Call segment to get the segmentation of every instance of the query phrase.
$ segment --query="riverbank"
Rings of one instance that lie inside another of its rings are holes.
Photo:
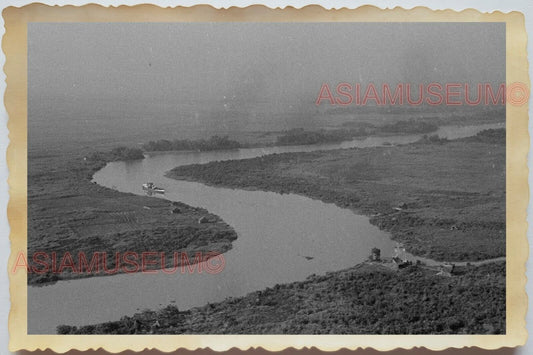
[[[147,310],[117,321],[79,327],[59,326],[57,330],[61,334],[503,334],[505,330],[505,278],[505,262],[497,262],[476,267],[472,266],[461,268],[452,276],[439,276],[435,271],[422,265],[415,265],[399,270],[393,270],[382,263],[367,262],[345,270],[329,273],[323,276],[312,275],[304,281],[281,285],[251,293],[245,296],[180,312],[176,306],[170,305],[158,311]]]
[[[237,237],[234,230],[217,216],[203,209],[160,198],[123,193],[91,183],[93,174],[105,166],[108,161],[139,158],[136,150],[115,150],[102,152],[96,149],[92,153],[75,150],[71,152],[57,151],[41,152],[31,151],[28,158],[28,262],[34,272],[28,272],[28,285],[44,285],[61,280],[129,272],[135,269],[134,264],[122,265],[124,259],[117,262],[116,255],[128,253],[141,257],[142,253],[151,252],[166,253],[166,267],[172,267],[174,262],[172,255],[177,252],[181,255],[188,255],[192,264],[197,253],[211,256],[228,251]],[[96,254],[100,258],[98,268],[80,270],[80,255],[86,256],[88,267]],[[161,263],[148,264],[146,270],[161,269]]]
[[[488,260],[482,256],[497,245],[498,224],[489,224],[504,217],[505,199],[505,130],[489,130],[471,138],[452,141],[429,137],[415,144],[387,147],[270,155],[254,159],[220,162],[182,167],[186,169],[198,169],[196,179],[200,176],[218,186],[224,182],[232,181],[252,190],[259,188],[242,182],[264,183],[265,190],[294,188],[303,187],[302,194],[364,212],[375,221],[396,222],[391,230],[412,236],[425,231],[429,240],[414,246],[423,246],[431,243],[435,233],[449,243],[443,251],[459,256],[455,260]],[[414,264],[397,270],[383,263],[367,262],[348,269],[319,276],[311,276],[306,281],[289,283],[250,293],[243,297],[227,299],[221,302],[180,312],[173,304],[157,311],[146,310],[131,316],[124,316],[120,320],[81,327],[61,326],[56,329],[60,333],[90,334],[205,333],[225,333],[302,334],[309,333],[368,334],[484,334],[505,332],[505,261],[496,259],[480,265],[462,265],[450,273],[445,269]],[[310,194],[316,186],[324,194],[316,196]],[[371,197],[381,197],[377,204],[371,204]],[[452,260],[447,253],[441,260]],[[348,199],[324,200],[331,197]],[[353,202],[367,202],[356,206]]]
[[[484,131],[473,137],[451,141],[430,137],[414,144],[399,146],[300,153],[275,154],[246,160],[216,162],[178,167],[168,172],[166,177],[200,182],[215,186],[299,194],[350,209],[371,217],[371,222],[390,233],[393,239],[402,243],[410,253],[432,259],[450,261],[475,261],[505,256],[505,129]]]

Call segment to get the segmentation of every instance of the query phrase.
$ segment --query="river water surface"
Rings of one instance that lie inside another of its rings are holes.
[[[373,147],[388,144],[407,144],[419,139],[421,135],[374,137],[335,144],[238,149],[233,151],[183,152],[148,155],[144,160],[128,162],[115,162],[108,164],[94,175],[94,182],[124,192],[143,194],[141,183],[152,181],[166,189],[165,199],[183,202],[190,205],[204,208],[217,215],[234,228],[238,235],[232,249],[224,254],[225,266],[220,274],[197,273],[151,274],[136,273],[62,281],[43,287],[28,286],[28,334],[53,334],[59,324],[84,325],[120,319],[124,315],[131,315],[146,308],[157,309],[172,303],[182,310],[224,300],[228,297],[236,297],[277,284],[303,280],[311,274],[321,274],[346,268],[361,262],[368,256],[372,247],[380,248],[384,256],[392,255],[395,244],[385,232],[370,224],[367,217],[357,215],[349,210],[298,195],[211,187],[198,183],[174,180],[164,177],[165,172],[177,166],[223,160],[251,158],[274,153],[299,152],[357,147]],[[474,135],[482,129],[504,127],[498,124],[475,126],[444,126],[436,132],[439,136],[454,139]]]

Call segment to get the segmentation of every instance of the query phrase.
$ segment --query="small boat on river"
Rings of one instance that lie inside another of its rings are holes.
[[[163,194],[165,193],[165,189],[155,186],[156,185],[152,182],[147,182],[142,185],[142,188],[143,190],[148,192],[149,193],[159,193]]]

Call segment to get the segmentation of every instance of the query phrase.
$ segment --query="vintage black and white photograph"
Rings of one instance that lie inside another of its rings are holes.
[[[520,104],[506,85],[506,24],[502,22],[349,22],[344,23],[294,22],[37,22],[27,24],[28,95],[27,252],[17,255],[15,269],[27,269],[27,334],[506,334],[506,104]]]

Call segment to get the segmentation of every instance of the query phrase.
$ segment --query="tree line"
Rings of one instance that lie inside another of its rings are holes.
[[[192,140],[185,139],[181,140],[169,140],[163,139],[155,141],[151,141],[143,145],[143,149],[147,151],[201,151],[238,149],[242,146],[238,141],[231,140],[226,136],[223,137],[216,135],[208,139]]]

